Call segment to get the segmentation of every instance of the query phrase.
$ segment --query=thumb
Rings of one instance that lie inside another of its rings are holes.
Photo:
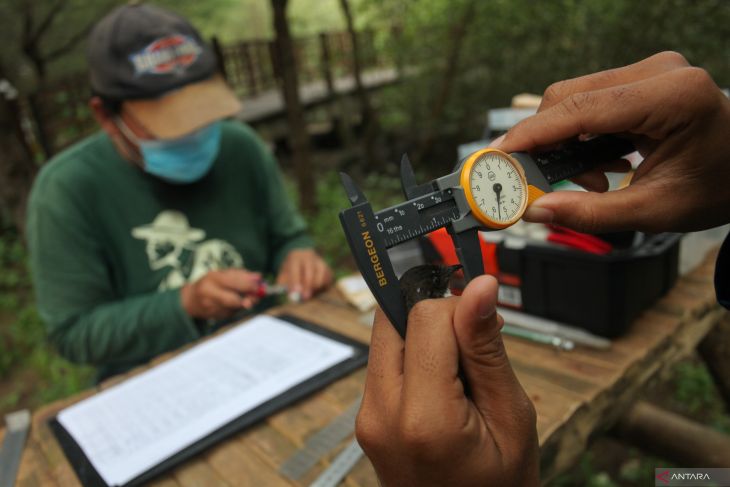
[[[537,459],[536,411],[511,368],[500,334],[503,321],[496,312],[497,291],[498,287],[496,279],[491,276],[480,276],[471,281],[462,294],[454,313],[454,326],[463,371],[469,383],[472,401],[487,427],[500,452],[504,461],[524,457],[528,448],[533,450],[532,457]]]
[[[636,186],[631,186],[624,189],[602,193],[575,191],[560,191],[547,194],[539,198],[529,206],[523,217],[525,221],[537,223],[550,223],[564,226],[586,233],[598,233],[630,229],[641,229],[651,225],[646,216],[649,211],[653,211],[655,219],[660,216],[645,200],[647,192]]]
[[[497,291],[498,287],[496,279],[491,276],[480,276],[471,281],[464,291],[456,307],[454,317],[454,327],[460,354],[461,365],[470,386],[473,400],[478,409],[489,417],[507,422],[514,414],[515,402],[521,402],[526,396],[510,365],[501,337],[500,331],[504,321],[496,312]]]

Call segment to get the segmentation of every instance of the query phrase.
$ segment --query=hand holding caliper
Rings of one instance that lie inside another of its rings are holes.
[[[411,164],[405,155],[400,163],[401,181],[406,201],[375,213],[366,198],[347,174],[341,173],[342,183],[352,206],[340,212],[340,220],[359,269],[378,303],[401,336],[405,338],[407,313],[399,284],[386,249],[446,226],[452,239],[467,282],[484,272],[478,231],[500,230],[511,226],[520,219],[529,205],[542,195],[552,191],[551,184],[583,173],[598,166],[618,160],[635,150],[630,141],[605,134],[586,141],[570,141],[559,149],[534,155],[522,152],[509,154],[490,148],[479,150],[462,161],[454,172],[418,186]],[[498,199],[492,206],[494,192]]]

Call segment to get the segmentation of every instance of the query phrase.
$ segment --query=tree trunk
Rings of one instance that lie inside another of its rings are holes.
[[[362,140],[363,150],[368,168],[382,168],[383,164],[381,159],[377,157],[376,150],[376,144],[380,129],[376,113],[373,108],[362,80],[362,60],[358,38],[355,30],[353,17],[348,0],[340,0],[341,7],[346,20],[348,33],[351,41],[353,66],[353,72],[356,88],[356,95],[360,104],[361,114],[364,131]]]
[[[17,101],[13,99],[7,100],[0,93],[0,226],[10,223],[17,229],[19,233],[24,234],[25,226],[25,212],[27,201],[33,181],[38,171],[38,167],[34,162],[23,137],[17,117],[19,109]]]
[[[301,209],[305,212],[311,214],[317,211],[315,180],[309,156],[310,151],[308,134],[304,115],[304,111],[299,98],[297,69],[292,40],[286,15],[286,11],[288,0],[272,0],[274,29],[276,36],[274,42],[274,60],[282,94],[286,106],[289,140],[292,152],[292,159],[295,169]]]
[[[350,149],[352,145],[352,137],[350,125],[350,117],[343,97],[339,96],[335,87],[331,63],[331,55],[329,45],[329,36],[325,33],[319,33],[321,66],[322,73],[327,89],[328,97],[329,101],[328,105],[330,118],[334,124],[334,128],[339,138],[341,143],[346,149]]]
[[[415,157],[417,161],[423,158],[430,150],[432,146],[448,102],[452,92],[454,83],[457,77],[461,51],[469,26],[473,22],[476,4],[476,0],[470,0],[465,6],[460,17],[454,22],[449,30],[449,38],[450,42],[446,59],[446,65],[443,76],[436,91],[436,96],[433,102],[422,139]]]
[[[25,46],[24,52],[30,63],[33,66],[36,77],[37,86],[37,90],[41,89],[45,86],[47,71],[46,60],[39,52],[37,44]]]

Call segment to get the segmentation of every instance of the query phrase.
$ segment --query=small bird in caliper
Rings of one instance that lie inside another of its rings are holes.
[[[446,266],[431,264],[425,264],[411,268],[402,275],[399,281],[402,294],[407,312],[419,301],[426,299],[439,298],[450,295],[450,284],[453,274],[463,266],[459,265]]]

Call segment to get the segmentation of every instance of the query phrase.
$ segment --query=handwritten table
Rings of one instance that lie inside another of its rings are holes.
[[[610,351],[598,351],[582,348],[564,352],[505,336],[508,353],[518,376],[537,409],[543,480],[548,479],[570,467],[584,450],[591,436],[609,428],[633,401],[650,380],[692,351],[706,334],[728,314],[716,304],[712,281],[715,253],[711,253],[698,268],[681,278],[670,292],[635,322],[627,335],[615,341]],[[303,445],[306,440],[347,409],[361,394],[366,371],[362,369],[334,383],[318,393],[270,417],[264,422],[231,438],[157,479],[152,485],[163,487],[308,485],[325,469],[339,449],[321,461],[296,483],[277,473],[282,464]],[[101,384],[98,388],[42,408],[34,414],[31,434],[23,456],[18,479],[18,486],[78,486],[78,480],[47,425],[47,421],[65,407],[125,379],[121,376]],[[369,341],[370,329],[359,314],[345,304],[333,290],[317,299],[300,305],[284,306],[273,311],[274,314],[287,312],[365,342]],[[371,465],[364,457],[345,479],[344,486],[376,486],[377,482]],[[169,354],[156,360],[152,365],[169,358]]]

